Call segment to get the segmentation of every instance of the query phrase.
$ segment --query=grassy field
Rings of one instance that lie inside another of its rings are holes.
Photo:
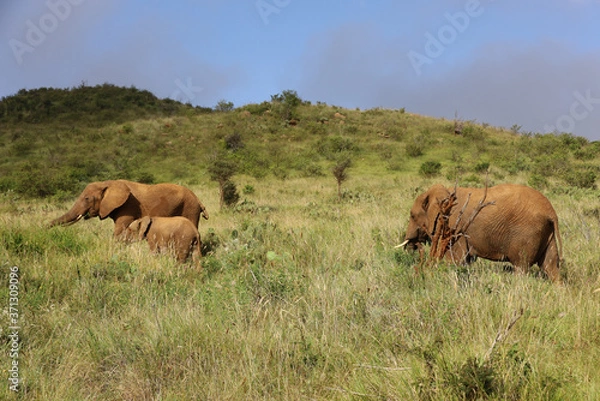
[[[535,275],[514,275],[502,264],[480,261],[468,268],[440,265],[415,275],[415,256],[393,248],[402,238],[415,193],[428,186],[430,181],[397,175],[386,177],[354,175],[345,185],[348,197],[338,202],[332,178],[276,180],[240,177],[238,181],[255,188],[242,209],[218,211],[218,189],[213,185],[192,187],[212,213],[199,229],[212,252],[204,258],[202,271],[178,265],[168,256],[150,256],[145,243],[125,245],[112,240],[112,222],[94,219],[63,228],[45,229],[44,224],[70,206],[70,202],[15,201],[7,194],[2,199],[2,298],[7,305],[10,266],[19,266],[19,363],[20,391],[15,398],[7,384],[0,389],[1,398],[52,400],[89,399],[117,400],[236,399],[427,399],[592,400],[600,397],[600,318],[600,278],[597,271],[600,255],[591,244],[598,244],[598,220],[582,215],[598,198],[583,191],[579,196],[549,195],[559,214],[564,244],[564,286],[557,286]],[[4,312],[2,366],[6,377],[11,366],[8,315]]]
[[[0,399],[47,400],[529,400],[600,400],[600,244],[600,197],[594,183],[598,170],[597,144],[568,135],[523,134],[471,122],[460,136],[453,134],[453,122],[412,115],[401,110],[343,110],[329,105],[300,105],[294,112],[295,124],[273,115],[281,105],[272,103],[271,113],[258,104],[225,113],[197,113],[188,108],[174,116],[151,115],[109,125],[95,121],[8,121],[0,139],[0,299],[2,303],[0,368],[5,384],[0,387]],[[394,247],[402,241],[414,198],[433,183],[482,185],[487,178],[493,184],[508,182],[535,185],[549,198],[558,213],[563,244],[563,285],[554,285],[534,271],[524,275],[513,274],[507,265],[480,260],[467,268],[442,264],[415,271],[417,256]],[[46,228],[47,223],[67,210],[85,183],[97,179],[142,177],[153,182],[170,181],[189,186],[207,207],[211,217],[199,227],[206,251],[201,269],[178,265],[167,255],[150,255],[146,243],[123,244],[112,239],[113,221],[86,220],[67,227]],[[239,163],[234,179],[241,198],[235,206],[219,209],[219,185],[210,179],[206,168],[216,153]],[[352,158],[348,181],[343,181],[341,200],[330,168],[342,157]],[[245,146],[231,150],[228,134],[240,133]]]

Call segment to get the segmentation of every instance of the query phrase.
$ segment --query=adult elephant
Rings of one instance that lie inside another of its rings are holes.
[[[508,184],[503,184],[485,189],[456,187],[455,191],[456,201],[450,210],[447,226],[452,227],[460,226],[466,229],[455,239],[445,257],[459,263],[470,263],[478,257],[495,261],[507,261],[514,265],[517,271],[526,271],[536,263],[551,281],[560,281],[559,269],[561,241],[559,231],[557,214],[548,199],[539,192],[527,186]],[[434,185],[416,199],[412,207],[404,245],[413,250],[423,243],[430,241],[439,222],[441,201],[450,197],[451,190],[441,185]]]
[[[125,180],[112,180],[100,182],[93,182],[87,185],[70,210],[63,215],[51,221],[50,226],[69,225],[77,222],[82,218],[87,219],[98,216],[101,220],[109,217],[115,222],[114,237],[121,235],[131,222],[144,216],[183,216],[187,218],[197,227],[201,215],[208,220],[208,213],[195,194],[189,189],[179,185],[167,183],[152,185],[143,184]]]

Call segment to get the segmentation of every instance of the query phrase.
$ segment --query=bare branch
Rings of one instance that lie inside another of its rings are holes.
[[[508,334],[508,333],[519,319],[521,318],[524,312],[523,307],[518,311],[516,311],[511,320],[508,324],[504,330],[499,330],[491,346],[486,353],[483,360],[489,360],[492,356],[494,351],[498,344],[504,340]]]
[[[445,255],[460,238],[465,237],[468,241],[468,236],[466,233],[468,229],[482,209],[495,203],[494,201],[486,202],[488,188],[486,179],[486,185],[483,197],[480,200],[477,205],[473,210],[467,221],[463,225],[463,218],[465,214],[471,198],[471,193],[469,193],[465,202],[462,206],[452,227],[450,227],[450,217],[453,209],[457,204],[457,184],[455,184],[454,190],[445,198],[439,201],[439,212],[435,220],[432,235],[432,243],[430,251],[431,263],[441,260]]]

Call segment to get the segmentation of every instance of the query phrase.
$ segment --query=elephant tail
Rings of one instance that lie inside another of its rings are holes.
[[[556,240],[557,251],[558,255],[558,263],[562,265],[563,258],[562,260],[563,256],[562,251],[563,251],[562,238],[561,239],[558,223],[558,218],[553,218],[555,219],[552,219],[554,235]]]
[[[205,206],[201,204],[201,216],[206,220],[210,219],[209,218],[209,215],[207,210]]]

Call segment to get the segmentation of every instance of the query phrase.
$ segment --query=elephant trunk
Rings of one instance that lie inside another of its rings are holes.
[[[71,225],[79,221],[85,214],[78,213],[72,209],[60,217],[59,217],[51,221],[49,225],[50,227],[59,226],[66,226]]]
[[[413,229],[409,227],[406,234],[404,242],[398,246],[410,251],[414,251],[421,248],[420,247],[424,244],[431,242],[431,238],[423,229],[419,228]]]

